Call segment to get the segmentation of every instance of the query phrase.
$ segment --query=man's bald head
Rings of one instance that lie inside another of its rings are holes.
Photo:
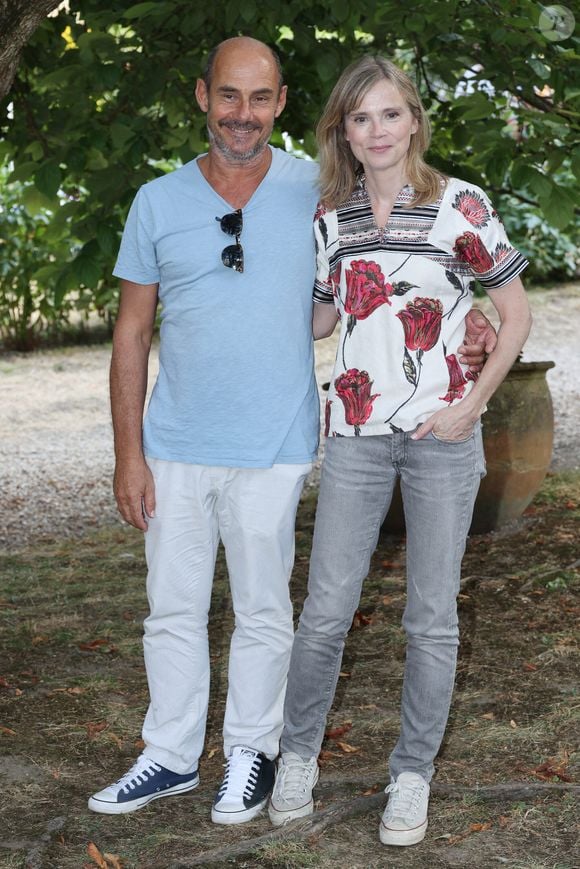
[[[283,75],[281,63],[279,56],[271,47],[262,42],[251,37],[244,36],[228,38],[218,44],[208,55],[202,77],[208,92],[210,91],[211,80],[217,58],[221,51],[233,51],[248,50],[254,54],[261,54],[268,58],[273,64],[276,70],[280,91],[283,85]]]

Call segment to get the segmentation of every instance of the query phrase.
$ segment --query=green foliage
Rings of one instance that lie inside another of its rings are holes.
[[[518,216],[525,245],[534,246],[540,221],[544,237],[573,225],[580,184],[578,35],[551,42],[538,29],[541,6],[534,0],[410,0],[272,0],[268,2],[216,0],[212,5],[166,0],[129,5],[118,0],[75,0],[41,25],[25,49],[11,94],[0,106],[0,158],[10,160],[13,170],[9,186],[21,184],[22,206],[41,228],[48,248],[68,238],[68,254],[54,256],[50,286],[55,309],[67,304],[71,292],[86,296],[102,311],[115,304],[115,285],[109,276],[127,208],[140,185],[206,148],[204,117],[195,105],[194,88],[208,51],[223,38],[241,33],[250,34],[278,47],[291,95],[273,140],[280,145],[283,131],[304,153],[315,155],[313,131],[321,107],[342,67],[364,52],[380,52],[392,57],[414,74],[436,127],[430,160],[445,171],[481,184],[496,199],[502,196]],[[553,272],[567,274],[575,270],[565,233],[553,249]]]

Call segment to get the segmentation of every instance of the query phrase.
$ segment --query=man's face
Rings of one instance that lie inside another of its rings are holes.
[[[285,106],[286,96],[286,87],[279,88],[278,72],[274,62],[266,48],[235,44],[222,47],[216,57],[209,91],[201,78],[197,83],[196,96],[201,109],[207,113],[207,125],[211,148],[215,149],[229,162],[238,164],[250,162],[264,150],[271,136],[275,118],[279,116]]]

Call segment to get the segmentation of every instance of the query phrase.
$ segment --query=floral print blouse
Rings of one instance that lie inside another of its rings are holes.
[[[434,412],[463,399],[473,386],[474,376],[459,362],[457,351],[464,338],[466,313],[471,309],[476,278],[486,290],[496,291],[523,271],[528,261],[510,245],[501,220],[484,192],[475,185],[448,178],[436,203],[411,208],[413,188],[407,185],[400,192],[384,230],[376,226],[363,176],[348,201],[329,213],[319,206],[314,223],[317,252],[317,273],[314,292],[314,302],[334,302],[341,322],[337,356],[326,405],[326,436],[376,435],[413,430]]]

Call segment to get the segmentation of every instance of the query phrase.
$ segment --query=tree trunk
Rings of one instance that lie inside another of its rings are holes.
[[[60,4],[61,0],[5,0],[0,0],[0,101],[4,98],[9,92],[15,77],[22,49],[34,31],[45,17]]]

